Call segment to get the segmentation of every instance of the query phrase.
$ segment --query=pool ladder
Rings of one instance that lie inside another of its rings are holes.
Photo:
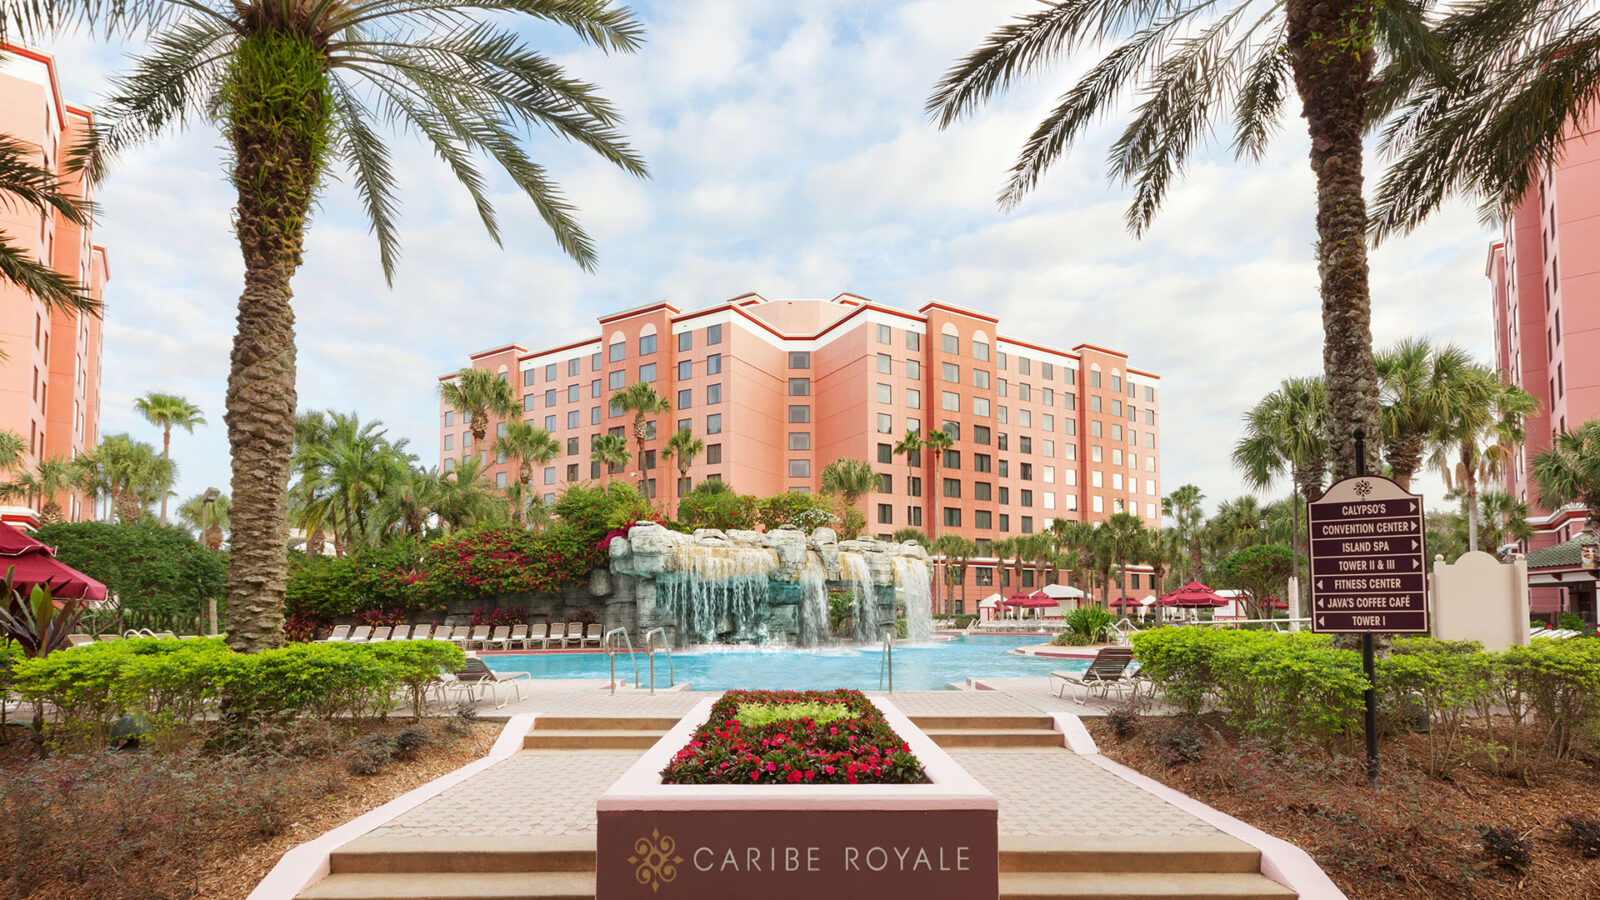
[[[634,686],[638,686],[639,676],[636,657],[626,628],[619,627],[607,631],[603,637],[601,648],[608,658],[610,669],[610,690],[614,696],[616,688],[615,665],[615,656],[619,649],[616,639],[619,634],[633,664],[635,676]]]
[[[636,657],[627,629],[619,627],[606,632],[602,640],[602,650],[607,654],[610,670],[610,681],[611,693],[615,694],[616,687],[615,666],[615,654],[625,648],[633,664],[635,677],[634,686],[638,687],[640,680]],[[652,695],[655,689],[655,656],[654,637],[659,634],[661,638],[662,648],[667,657],[669,669],[669,687],[675,684],[675,671],[671,655],[670,642],[663,627],[656,627],[647,631],[644,636],[644,648],[649,659],[650,686],[649,690]],[[621,641],[620,646],[617,639],[620,635]]]
[[[649,658],[650,682],[650,692],[653,696],[655,688],[655,677],[654,658],[656,650],[653,645],[653,637],[659,634],[661,638],[662,648],[665,651],[669,667],[669,688],[675,684],[675,673],[673,665],[670,644],[665,628],[661,627],[649,629],[645,634],[643,640],[645,649]]]
[[[892,644],[894,633],[893,626],[886,626],[882,634],[882,654],[880,664],[880,681],[879,688],[884,690],[887,683],[887,692],[893,693]]]

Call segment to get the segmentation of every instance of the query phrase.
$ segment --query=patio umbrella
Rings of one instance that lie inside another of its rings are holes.
[[[35,585],[47,584],[56,598],[75,598],[93,601],[106,600],[108,590],[102,583],[57,560],[53,549],[7,524],[0,523],[0,577],[8,570],[14,570],[13,586],[26,594]]]
[[[1195,580],[1163,596],[1157,602],[1164,607],[1205,608],[1226,606],[1229,601],[1219,596],[1207,586]]]

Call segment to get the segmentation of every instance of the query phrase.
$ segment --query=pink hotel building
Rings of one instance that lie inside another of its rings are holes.
[[[561,485],[606,477],[589,453],[596,436],[610,432],[632,437],[631,417],[608,404],[613,392],[636,381],[652,383],[673,409],[652,423],[654,439],[647,444],[645,493],[665,504],[703,479],[718,478],[751,495],[818,491],[822,468],[832,460],[855,457],[875,464],[880,488],[864,498],[865,532],[885,539],[902,526],[965,536],[979,544],[1045,529],[1052,519],[1099,521],[1120,510],[1136,514],[1152,527],[1160,524],[1159,378],[1129,367],[1126,354],[1082,343],[1068,351],[1000,335],[996,317],[934,301],[913,313],[844,293],[830,300],[771,300],[750,293],[688,314],[664,302],[599,317],[599,336],[536,352],[511,344],[472,355],[471,366],[498,372],[519,388],[523,418],[553,434],[564,452],[533,478],[551,500]],[[491,455],[498,421],[485,448],[473,448],[466,421],[440,403],[440,464],[443,471],[474,450],[488,462],[487,477],[501,488],[517,477],[514,463]],[[933,459],[926,452],[910,464],[891,450],[907,431],[939,428],[956,438],[933,483]],[[656,456],[667,435],[687,428],[707,444],[681,485],[675,465]],[[974,601],[1009,581],[981,562],[969,569]],[[636,479],[637,463],[611,477]]]
[[[0,382],[0,427],[14,430],[26,442],[19,468],[31,468],[39,459],[54,456],[72,457],[95,446],[99,437],[102,325],[99,317],[61,310],[50,311],[36,298],[12,284],[0,283]],[[56,171],[89,200],[90,187],[66,171],[67,153],[92,122],[90,111],[62,102],[52,56],[7,44],[0,48],[0,130],[35,152],[35,162]],[[102,299],[109,275],[104,247],[93,244],[91,228],[77,226],[53,211],[43,216],[27,207],[0,207],[0,229],[14,245],[84,285],[91,297]],[[93,510],[76,496],[59,498],[66,519],[92,518]],[[6,508],[0,515],[10,521],[29,522],[31,510]]]

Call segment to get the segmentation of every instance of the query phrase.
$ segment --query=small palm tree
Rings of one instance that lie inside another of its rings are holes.
[[[913,527],[908,526],[897,529],[890,538],[895,542],[900,543],[913,542],[919,544],[926,550],[932,550],[932,543],[929,537],[920,529]]]
[[[1242,471],[1248,484],[1257,489],[1268,487],[1279,475],[1289,474],[1296,491],[1311,500],[1319,496],[1326,477],[1330,448],[1327,441],[1327,397],[1321,378],[1289,378],[1263,398],[1245,416],[1243,434],[1235,445],[1232,455],[1235,466]]]
[[[681,493],[688,478],[688,472],[695,458],[705,450],[705,444],[703,440],[694,436],[692,432],[686,429],[680,429],[668,438],[661,455],[665,458],[674,460],[679,473],[679,485]]]
[[[497,453],[503,452],[509,457],[519,461],[518,483],[522,485],[524,494],[532,496],[532,480],[535,466],[544,466],[554,459],[562,451],[559,442],[543,428],[521,421],[514,421],[507,424],[506,435],[496,440],[495,449]],[[517,521],[522,521],[521,516],[515,516]]]
[[[162,429],[162,459],[170,459],[170,444],[172,428],[179,427],[192,434],[195,426],[207,424],[202,411],[183,397],[178,395],[151,392],[135,400],[135,408],[151,423]],[[164,492],[161,499],[160,520],[162,524],[167,524],[167,497]]]
[[[965,610],[965,578],[966,570],[972,560],[980,555],[977,545],[972,541],[959,535],[946,535],[933,542],[933,551],[944,558],[945,572],[945,581],[947,586],[960,585],[959,609]],[[946,613],[950,611],[947,595],[945,603],[941,605],[941,612]]]
[[[1600,420],[1591,419],[1577,428],[1557,434],[1551,447],[1531,461],[1529,475],[1538,489],[1540,505],[1552,511],[1570,504],[1581,504],[1586,510],[1585,530],[1600,538]]]
[[[907,493],[911,492],[909,478],[914,477],[921,460],[921,451],[924,445],[921,434],[914,430],[907,430],[902,438],[893,446],[892,451],[895,455],[904,456],[908,469]]]
[[[478,457],[471,457],[461,461],[454,470],[439,477],[436,495],[433,499],[433,511],[446,527],[453,529],[504,522],[508,517],[508,508],[504,500],[491,489],[485,477],[485,467]]]
[[[1100,538],[1115,570],[1118,574],[1119,587],[1126,593],[1127,571],[1130,564],[1142,561],[1148,553],[1149,531],[1138,516],[1128,513],[1114,513],[1099,527]],[[1109,610],[1108,583],[1103,586],[1103,598]]]
[[[48,217],[53,213],[78,226],[89,226],[95,209],[61,180],[57,173],[36,163],[38,148],[8,135],[0,135],[0,203],[13,210],[22,207],[32,214]],[[11,241],[8,235],[0,234],[0,279],[9,282],[42,301],[50,309],[100,316],[102,306],[89,295],[77,279],[59,273],[51,266]]]
[[[1468,516],[1468,550],[1478,550],[1478,481],[1495,478],[1514,455],[1516,446],[1524,440],[1523,420],[1538,409],[1538,401],[1530,394],[1515,385],[1502,384],[1497,374],[1486,367],[1474,365],[1463,375],[1462,402],[1454,407],[1449,418],[1437,423],[1436,448],[1431,461],[1444,478],[1447,488],[1460,491],[1466,499]]]
[[[1052,520],[1048,534],[1060,568],[1066,569],[1069,573],[1069,583],[1076,580],[1077,585],[1087,593],[1089,583],[1087,574],[1091,569],[1093,543],[1096,539],[1096,528],[1090,523],[1057,518]]]
[[[32,470],[23,472],[16,481],[0,486],[0,493],[11,496],[24,497],[28,502],[40,504],[40,522],[48,526],[65,520],[57,497],[75,485],[76,472],[70,461],[64,457],[57,455],[38,460]]]
[[[1163,514],[1174,520],[1174,527],[1180,539],[1189,551],[1189,580],[1200,580],[1202,556],[1202,527],[1204,523],[1204,513],[1201,505],[1205,496],[1198,486],[1185,483],[1163,499]]]
[[[487,369],[463,368],[451,379],[440,384],[439,392],[443,402],[467,420],[475,447],[483,449],[492,417],[507,417],[517,413],[518,403],[514,389],[506,378]]]
[[[27,448],[27,442],[19,433],[12,429],[6,428],[0,428],[0,471],[10,471],[20,464]]]
[[[143,516],[147,507],[169,490],[177,471],[175,463],[160,456],[152,445],[135,441],[124,434],[108,436],[97,446],[93,459],[107,487],[117,518],[124,523],[135,522]]]
[[[637,382],[614,393],[611,398],[611,404],[634,415],[633,431],[638,450],[639,484],[641,492],[645,490],[646,479],[644,442],[650,437],[650,419],[670,411],[671,407],[668,401],[648,383]]]
[[[220,493],[213,498],[208,511],[204,493],[191,496],[177,508],[178,519],[202,541],[209,549],[216,550],[220,548],[230,527],[230,502],[228,496]]]
[[[1528,540],[1533,535],[1533,525],[1528,521],[1529,509],[1528,504],[1503,491],[1487,490],[1480,494],[1480,525],[1484,546],[1497,549],[1504,545]]]
[[[863,460],[851,459],[838,459],[828,464],[821,472],[821,484],[823,493],[837,494],[847,506],[854,507],[861,497],[877,489],[879,480],[878,475],[871,465]]]
[[[1437,433],[1437,423],[1451,419],[1458,404],[1473,402],[1472,359],[1464,350],[1452,344],[1435,347],[1425,338],[1410,338],[1376,356],[1382,406],[1384,458],[1391,470],[1393,479],[1404,489],[1409,490],[1412,476],[1421,467]]]
[[[930,499],[933,516],[933,535],[936,545],[941,531],[942,517],[938,500],[941,486],[940,472],[945,451],[953,448],[954,439],[948,432],[941,429],[928,432],[922,439],[921,445],[933,458],[933,471],[932,478],[926,492]]]
[[[630,456],[626,438],[621,435],[607,433],[596,437],[591,450],[591,460],[605,466],[608,474],[614,473],[618,467],[627,465]]]

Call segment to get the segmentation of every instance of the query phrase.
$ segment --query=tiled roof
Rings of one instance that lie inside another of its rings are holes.
[[[1570,567],[1581,565],[1581,546],[1596,545],[1595,535],[1585,532],[1569,541],[1533,552],[1527,555],[1526,562],[1529,569]]]

